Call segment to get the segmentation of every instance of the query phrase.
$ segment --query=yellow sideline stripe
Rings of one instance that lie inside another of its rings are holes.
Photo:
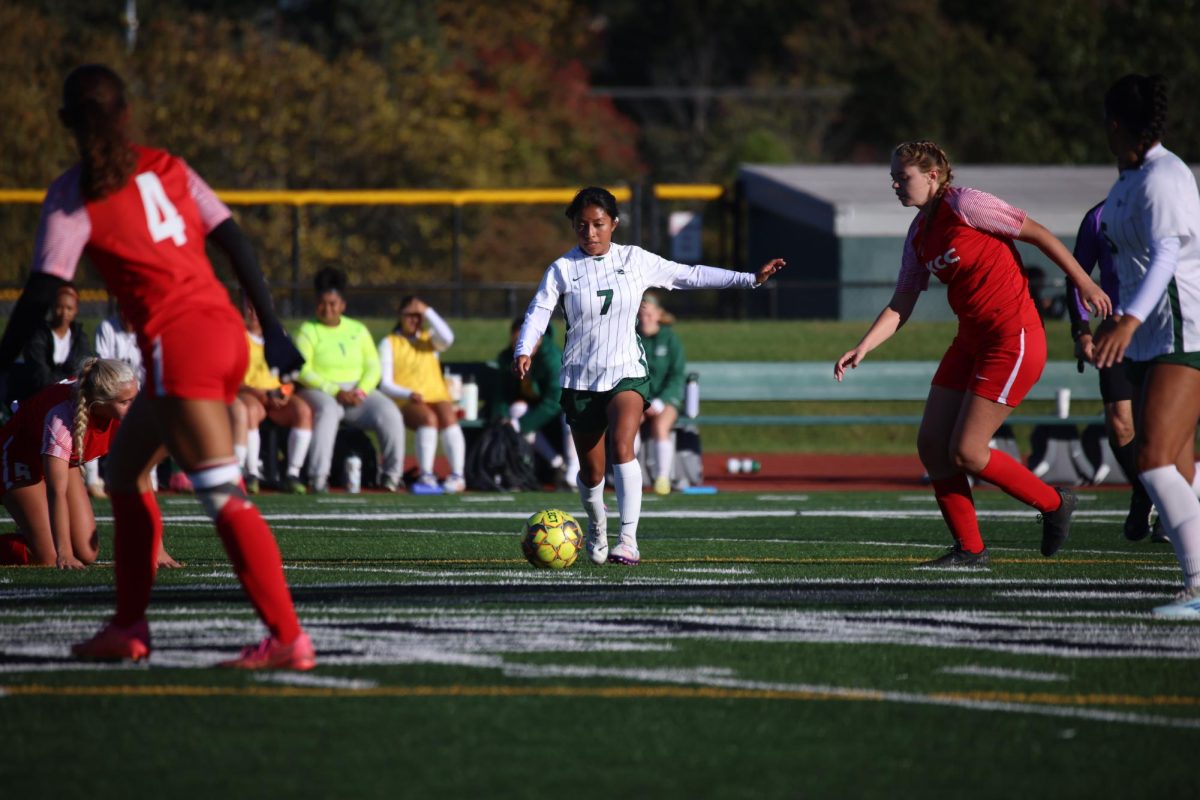
[[[538,189],[392,190],[243,190],[229,189],[215,190],[219,198],[228,204],[243,205],[257,205],[278,204],[298,206],[317,205],[333,206],[342,205],[462,205],[511,203],[542,204],[570,203],[578,190],[574,188],[542,188]],[[0,203],[40,203],[45,195],[44,190],[12,189],[0,189]],[[633,192],[627,187],[611,187],[611,191],[618,202],[629,202]]]
[[[718,199],[725,194],[725,188],[717,184],[654,184],[654,197],[659,200],[700,200],[709,201]]]
[[[106,290],[100,289],[81,289],[79,292],[80,300],[86,302],[100,302],[107,301],[109,296]],[[7,288],[5,289],[0,289],[0,301],[15,301],[20,295],[22,290],[19,288]]]
[[[289,698],[486,698],[559,697],[609,699],[691,699],[888,701],[889,692],[870,689],[785,690],[663,686],[615,686],[611,687],[446,685],[402,686],[355,688],[286,686],[261,686],[227,687],[171,685],[58,686],[39,684],[0,686],[0,696],[101,697],[221,697],[278,699]],[[1200,706],[1200,697],[1181,695],[1071,694],[978,691],[974,692],[935,692],[915,696],[938,702],[989,702],[1060,707],[1107,706],[1132,707],[1173,707],[1190,708]]]

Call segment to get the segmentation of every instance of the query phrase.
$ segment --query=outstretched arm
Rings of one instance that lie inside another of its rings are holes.
[[[842,355],[834,364],[834,378],[840,382],[843,378],[847,369],[855,369],[865,356],[892,336],[910,317],[919,296],[919,292],[904,292],[896,291],[889,303],[880,313],[868,331],[854,348]]]
[[[700,289],[753,288],[764,283],[787,264],[782,258],[776,258],[766,262],[755,274],[702,265],[681,266],[675,275],[672,288],[687,289]]]
[[[1034,245],[1057,265],[1078,290],[1080,299],[1096,316],[1105,317],[1111,314],[1112,310],[1111,300],[1083,269],[1058,238],[1043,226],[1028,216],[1021,226],[1017,239]]]

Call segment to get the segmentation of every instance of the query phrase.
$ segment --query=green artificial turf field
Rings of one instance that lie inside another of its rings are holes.
[[[577,511],[573,494],[471,495],[429,498],[375,494],[260,498],[281,543],[300,613],[319,650],[320,666],[311,673],[236,674],[209,667],[262,635],[197,504],[190,497],[163,496],[168,548],[187,568],[161,572],[150,611],[155,650],[149,666],[79,664],[68,659],[68,645],[91,634],[113,608],[110,564],[79,572],[0,569],[0,793],[5,797],[753,797],[1041,797],[1188,796],[1196,783],[1187,758],[1200,744],[1200,625],[1154,620],[1147,610],[1176,592],[1180,574],[1169,546],[1122,540],[1123,492],[1084,492],[1070,542],[1057,558],[1041,558],[1036,515],[993,490],[976,494],[993,561],[988,571],[915,570],[917,561],[937,555],[948,541],[931,496],[922,493],[754,494],[645,498],[640,568],[577,564],[562,572],[535,570],[521,559],[518,532],[527,513],[549,506]],[[104,555],[112,554],[108,505],[99,503]]]

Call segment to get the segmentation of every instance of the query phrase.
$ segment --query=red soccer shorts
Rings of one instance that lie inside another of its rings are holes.
[[[248,352],[244,325],[231,306],[227,309],[210,306],[184,312],[173,318],[147,342],[142,342],[147,385],[153,395],[197,400],[216,399],[229,404],[233,402],[245,376],[248,360]]]
[[[1015,409],[1037,382],[1044,368],[1047,356],[1045,333],[1040,322],[1031,322],[1010,332],[969,335],[960,330],[942,359],[931,384],[956,391],[968,392]]]

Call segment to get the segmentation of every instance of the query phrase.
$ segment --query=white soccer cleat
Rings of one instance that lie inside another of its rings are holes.
[[[602,565],[608,562],[609,548],[606,531],[596,528],[589,524],[588,530],[585,542],[585,549],[590,560],[597,565]]]
[[[465,491],[466,487],[465,480],[460,476],[456,474],[450,474],[442,483],[442,489],[447,494],[456,494]]]
[[[640,554],[636,545],[621,540],[611,551],[608,555],[608,562],[625,566],[637,566],[640,562]]]
[[[1182,619],[1200,619],[1200,587],[1194,587],[1180,592],[1171,603],[1156,607],[1151,611],[1155,617]]]

